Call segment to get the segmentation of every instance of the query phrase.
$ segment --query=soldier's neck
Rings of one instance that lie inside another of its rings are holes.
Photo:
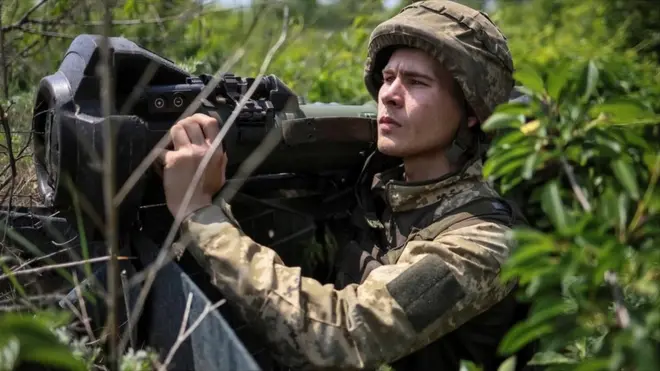
[[[435,151],[433,152],[425,153],[410,157],[405,158],[403,161],[405,171],[404,176],[405,181],[410,182],[417,182],[426,181],[439,178],[447,174],[456,170],[456,166],[450,163],[444,153],[444,151]]]

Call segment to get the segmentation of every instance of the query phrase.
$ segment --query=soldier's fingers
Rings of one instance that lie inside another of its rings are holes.
[[[192,114],[191,119],[198,123],[202,129],[205,139],[206,144],[210,145],[215,138],[219,132],[218,121],[214,117],[201,113],[197,113],[193,115]]]
[[[191,121],[184,122],[183,126],[191,143],[198,145],[203,145],[205,142],[204,134],[200,125],[198,121]]]
[[[223,170],[226,168],[228,161],[228,157],[226,152],[223,152],[221,155],[221,165],[220,165]]]
[[[180,123],[176,123],[170,130],[170,135],[171,141],[175,150],[190,144],[190,139],[186,131]]]
[[[208,145],[211,145],[216,138],[220,131],[219,125],[217,120],[211,117],[207,120],[199,121],[204,133]]]
[[[162,149],[159,150],[153,149],[158,152],[157,156],[152,166],[156,173],[161,177],[163,176],[163,168],[169,163],[167,162],[172,162],[173,151]]]

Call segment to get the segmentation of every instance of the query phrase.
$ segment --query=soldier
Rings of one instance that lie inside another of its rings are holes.
[[[329,285],[301,275],[299,267],[287,267],[271,248],[256,243],[242,232],[226,204],[214,205],[211,197],[223,187],[226,153],[216,153],[186,210],[181,232],[193,239],[188,248],[210,274],[214,283],[247,320],[258,325],[271,347],[274,356],[283,364],[296,369],[375,369],[384,364],[404,370],[459,370],[460,359],[471,360],[493,371],[502,360],[496,354],[497,345],[517,317],[513,294],[514,284],[501,282],[498,275],[511,250],[507,235],[515,221],[515,213],[482,178],[482,159],[487,141],[479,127],[499,103],[506,102],[513,88],[512,61],[505,38],[484,13],[450,1],[421,1],[405,7],[397,15],[377,26],[371,35],[364,77],[367,89],[378,103],[378,149],[366,163],[358,191],[360,207],[352,213],[357,233],[342,237],[336,285]],[[210,117],[198,114],[180,121],[170,130],[175,150],[164,154],[164,184],[169,210],[177,215],[184,194],[203,155],[219,131],[217,122]],[[400,161],[391,168],[392,158]]]

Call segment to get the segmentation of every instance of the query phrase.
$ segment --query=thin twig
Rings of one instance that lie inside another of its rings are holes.
[[[87,312],[86,307],[86,303],[82,294],[81,286],[78,281],[77,277],[74,273],[74,280],[75,284],[74,289],[78,300],[82,317],[82,321],[87,332],[90,338],[90,340],[94,341],[98,340],[95,337],[93,332],[89,324],[91,320]]]
[[[0,280],[7,279],[12,276],[16,276],[40,273],[51,270],[56,269],[71,267],[85,264],[90,263],[97,263],[107,261],[111,259],[108,257],[98,257],[91,259],[50,265],[42,267],[30,269],[23,270],[6,274],[0,275]],[[128,260],[132,258],[126,257],[118,257],[118,260]]]
[[[3,29],[0,29],[0,74],[1,72],[0,81],[2,84],[2,95],[5,99],[9,97],[8,76],[8,70],[6,66],[6,60],[5,37],[6,31]],[[4,14],[4,10],[2,2],[0,2],[0,14]],[[2,17],[0,16],[0,28],[2,28],[4,25],[2,21]],[[9,146],[10,152],[13,147]],[[2,118],[4,121],[4,114]]]
[[[608,270],[604,275],[606,281],[611,287],[612,292],[614,299],[615,311],[617,319],[617,324],[622,328],[627,328],[630,324],[630,316],[628,311],[624,303],[624,299],[622,290],[618,283],[618,279],[616,273]]]
[[[46,3],[49,0],[41,0],[40,2],[36,4],[24,14],[21,18],[17,23],[20,25],[27,21],[32,13],[33,13]]]
[[[110,123],[112,111],[114,93],[111,66],[110,43],[109,38],[112,34],[112,8],[109,0],[103,0],[103,28],[100,51],[101,59],[101,109],[105,122],[103,126],[103,197],[105,208],[105,227],[107,248],[110,259],[107,271],[107,283],[108,287],[106,328],[108,332],[109,342],[109,368],[114,371],[119,370],[119,360],[121,352],[118,348],[118,339],[117,304],[119,281],[119,264],[117,259],[119,254],[118,227],[118,218],[117,209],[113,203],[115,192],[115,160],[116,140],[115,126]]]
[[[130,318],[130,292],[129,290],[126,270],[122,270],[120,278],[121,278],[121,284],[122,288],[125,307],[127,318]],[[126,321],[128,322],[128,327],[130,343],[131,347],[135,349],[135,342],[133,328],[130,321]]]
[[[12,208],[12,204],[13,192],[15,186],[15,182],[17,175],[16,159],[15,158],[13,152],[11,129],[9,125],[7,112],[5,110],[1,105],[0,107],[0,123],[4,131],[5,139],[7,143],[7,147],[9,148],[9,165],[11,169],[11,185],[9,193],[10,193],[9,206],[10,210]]]
[[[655,161],[650,174],[648,187],[647,188],[642,199],[639,203],[634,215],[628,228],[628,231],[634,231],[638,226],[642,218],[648,207],[648,205],[652,198],[660,175],[660,152],[655,157]]]
[[[12,268],[11,267],[12,272],[17,272],[19,271],[26,266],[33,263],[37,262],[41,260],[47,259],[53,256],[66,251],[70,249],[71,248],[65,248],[48,254],[44,256],[31,259],[24,262],[20,265],[18,267]]]
[[[37,301],[56,301],[61,300],[66,297],[65,295],[61,294],[46,294],[42,295],[32,295],[25,298],[26,300]],[[5,304],[9,304],[15,301],[15,299],[3,299],[1,300],[0,301],[0,305]]]
[[[72,26],[95,27],[103,26],[105,25],[104,21],[69,22],[63,19],[59,20],[29,19],[21,22],[20,21],[2,28],[5,31],[9,31],[22,28],[26,24],[33,24],[49,26]],[[177,15],[162,17],[139,19],[113,20],[109,23],[113,26],[125,26],[149,24],[155,24],[174,21],[180,21],[185,18],[185,14],[177,14]],[[225,8],[214,8],[200,11],[196,13],[200,16],[221,13],[225,13],[250,7],[248,6],[237,6],[239,7]]]
[[[178,338],[182,337],[185,333],[186,327],[186,322],[187,324],[189,318],[192,301],[193,295],[194,294],[190,293],[189,292],[185,308],[180,327],[179,333],[177,337]],[[172,353],[172,350],[170,350],[170,353]]]
[[[568,178],[574,193],[575,193],[576,197],[585,211],[587,212],[591,212],[592,208],[590,204],[578,183],[576,179],[572,168],[570,164],[569,164],[564,156],[559,156],[564,170]]]
[[[56,32],[51,31],[35,30],[27,28],[23,26],[22,26],[17,29],[23,32],[29,34],[47,37],[65,39],[73,39],[78,35],[72,35]]]
[[[174,343],[162,365],[157,369],[160,371],[165,371],[167,368],[177,350],[190,335],[201,323],[209,313],[225,303],[227,299],[223,299],[213,304],[207,304],[202,312],[192,325],[185,332],[181,332]],[[188,319],[190,306],[192,298],[192,293],[189,293],[186,309],[180,330],[184,329]]]

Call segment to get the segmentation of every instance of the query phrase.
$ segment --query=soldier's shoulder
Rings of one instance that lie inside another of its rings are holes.
[[[438,197],[440,195],[433,211],[436,217],[449,213],[454,210],[460,209],[469,205],[477,204],[482,206],[489,207],[488,202],[478,202],[481,200],[491,200],[495,202],[502,199],[501,195],[497,191],[494,186],[485,180],[480,176],[474,175],[450,183],[445,187],[441,189],[429,189],[429,197],[432,196]]]

